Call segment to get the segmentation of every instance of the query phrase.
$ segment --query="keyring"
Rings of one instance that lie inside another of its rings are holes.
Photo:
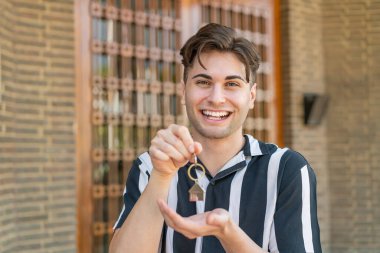
[[[196,163],[193,164],[189,166],[188,170],[187,171],[188,176],[191,180],[195,182],[199,180],[198,179],[193,177],[190,172],[191,172],[191,170],[192,168],[197,166],[201,168],[202,172],[201,176],[198,178],[203,178],[205,175],[206,171],[203,165],[196,162]]]
[[[191,165],[189,167],[187,171],[188,176],[190,180],[194,181],[194,185],[189,189],[189,201],[193,202],[200,201],[204,201],[205,197],[205,192],[201,185],[199,185],[198,180],[199,179],[203,178],[205,175],[206,171],[205,167],[201,164],[197,162],[197,158],[195,154],[194,155],[194,163]],[[192,168],[195,168],[197,165],[202,171],[201,177],[197,178],[192,177],[191,173],[190,173]]]

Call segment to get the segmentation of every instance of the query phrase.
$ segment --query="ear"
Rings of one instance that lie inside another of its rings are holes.
[[[257,85],[258,84],[254,83],[251,88],[250,91],[250,95],[249,108],[252,109],[254,108],[254,104],[256,97],[256,89]]]
[[[185,105],[185,85],[184,81],[181,81],[181,87],[182,91],[181,104],[184,105]]]

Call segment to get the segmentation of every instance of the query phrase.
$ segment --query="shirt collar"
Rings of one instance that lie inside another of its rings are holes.
[[[245,142],[245,143],[242,150],[243,151],[245,156],[253,156],[251,157],[258,156],[268,154],[270,153],[266,145],[264,145],[252,136],[247,134],[245,136],[244,134]]]
[[[211,183],[212,183],[219,179],[223,178],[232,173],[243,168],[247,165],[247,161],[251,160],[253,157],[262,155],[269,154],[269,151],[267,147],[252,136],[248,134],[244,135],[245,142],[241,150],[224,165],[215,176],[215,177],[211,179]],[[189,162],[186,167],[190,165]],[[200,160],[198,162],[202,163]],[[208,176],[210,176],[208,172]]]
[[[265,145],[260,145],[260,142],[252,136],[247,134],[245,135],[244,136],[245,142],[241,150],[224,165],[219,172],[228,168],[230,168],[239,163],[246,161],[247,157],[251,157],[258,156],[266,154],[270,153],[269,152]]]
[[[245,142],[241,150],[224,165],[215,176],[212,180],[216,180],[224,177],[232,173],[245,167],[250,160],[254,157],[259,156],[270,153],[266,146],[262,144],[251,135],[244,134]]]

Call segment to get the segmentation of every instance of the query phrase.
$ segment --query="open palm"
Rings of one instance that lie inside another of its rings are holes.
[[[230,216],[227,210],[219,208],[206,212],[187,217],[183,217],[178,214],[167,205],[163,200],[159,200],[158,205],[167,225],[190,239],[193,239],[197,237],[207,236],[212,235],[216,236],[222,233],[227,224],[230,220]]]

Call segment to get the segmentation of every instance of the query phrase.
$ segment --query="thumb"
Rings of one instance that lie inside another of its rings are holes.
[[[230,218],[228,212],[211,212],[208,216],[206,221],[207,223],[207,224],[215,226],[223,226],[227,223]]]

